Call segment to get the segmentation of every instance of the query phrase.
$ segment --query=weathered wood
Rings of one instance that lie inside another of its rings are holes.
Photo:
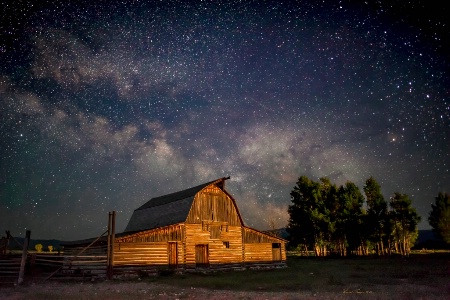
[[[108,214],[108,225],[107,229],[108,233],[107,238],[107,258],[108,262],[107,267],[108,269],[110,266],[111,248],[111,243],[114,243],[114,240],[111,240],[111,226],[112,222],[111,221],[112,215],[110,211]]]
[[[23,281],[24,279],[24,275],[25,267],[28,251],[28,246],[30,239],[31,231],[29,230],[26,231],[26,236],[24,242],[22,256],[19,274],[18,281],[19,286]]]
[[[115,231],[115,222],[116,212],[114,211],[109,213],[108,232],[107,258],[107,277],[108,279],[112,279],[113,274],[114,258],[114,253]]]
[[[51,278],[52,277],[59,272],[60,272],[63,267],[68,266],[70,267],[72,262],[83,253],[87,250],[99,240],[107,233],[108,233],[108,230],[106,230],[106,231],[99,236],[99,237],[94,240],[88,245],[81,250],[80,252],[68,259],[68,263],[63,264],[63,266],[62,266],[49,275],[48,277],[44,279],[44,282]]]
[[[112,229],[111,240],[112,244],[111,251],[111,258],[110,265],[113,266],[114,264],[114,249],[115,233],[115,229],[116,215],[116,211],[113,211],[112,220]]]
[[[178,241],[182,241],[184,237],[183,234],[183,224],[176,224],[151,230],[144,231],[115,239],[115,242],[124,243],[137,242],[135,243],[146,242],[159,242]]]
[[[242,225],[238,211],[234,201],[221,189],[214,185],[210,185],[196,195],[189,213],[186,220],[186,223],[200,223],[206,220],[228,222],[229,225],[236,226]]]

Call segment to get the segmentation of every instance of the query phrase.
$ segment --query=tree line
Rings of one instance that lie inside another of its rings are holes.
[[[304,251],[313,250],[317,256],[324,256],[332,254],[341,256],[354,255],[367,255],[373,252],[379,255],[388,255],[394,252],[404,255],[408,255],[418,236],[417,226],[421,219],[414,208],[408,195],[396,192],[387,202],[382,194],[380,184],[372,177],[367,179],[363,188],[364,195],[354,183],[349,181],[344,185],[338,186],[325,177],[320,178],[318,182],[312,180],[305,176],[301,176],[290,194],[292,203],[288,210],[290,217],[287,230],[289,234],[290,244]]]

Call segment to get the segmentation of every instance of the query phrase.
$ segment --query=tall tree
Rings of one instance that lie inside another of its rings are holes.
[[[367,222],[368,228],[372,228],[371,237],[372,241],[376,244],[376,251],[379,256],[385,254],[385,245],[386,239],[388,235],[388,224],[389,222],[387,210],[387,203],[384,198],[381,192],[381,188],[377,181],[371,176],[371,177],[367,179],[363,188],[366,198],[368,210]]]
[[[390,206],[391,208],[390,217],[396,245],[399,245],[395,248],[403,255],[408,255],[413,244],[418,235],[417,226],[421,219],[414,208],[411,205],[411,200],[408,195],[399,193],[395,193],[390,200]]]
[[[429,214],[428,221],[430,225],[433,229],[437,236],[447,243],[450,243],[450,194],[440,192],[435,199],[435,204],[432,204],[432,209]]]
[[[341,240],[344,240],[347,247],[346,252],[342,254],[345,255],[355,251],[360,255],[364,253],[366,249],[365,244],[364,223],[363,225],[365,212],[363,208],[364,198],[359,188],[352,182],[347,181],[345,185],[340,187],[338,192],[340,205],[339,216],[337,224],[338,231],[341,235]]]
[[[290,194],[292,204],[289,206],[288,211],[290,217],[287,229],[289,236],[290,243],[294,246],[302,245],[307,253],[309,247],[314,244],[314,226],[311,214],[315,202],[313,197],[314,191],[313,182],[305,176],[300,176],[295,186]]]
[[[318,207],[320,210],[321,216],[320,220],[316,220],[319,222],[322,234],[321,237],[321,249],[322,255],[326,255],[329,251],[332,252],[339,252],[340,239],[339,234],[336,227],[338,221],[339,215],[339,205],[337,189],[336,185],[332,183],[327,177],[322,177],[320,180],[320,194],[321,198]]]
[[[328,179],[322,178],[320,183],[312,181],[305,176],[301,176],[298,180],[296,185],[291,193],[291,204],[288,210],[290,217],[287,231],[290,235],[290,240],[293,245],[302,245],[306,248],[312,246],[317,256],[323,256],[327,254],[331,239],[330,237],[334,229],[333,225],[330,219],[330,208],[326,206],[324,199],[330,197],[335,186],[330,183]]]

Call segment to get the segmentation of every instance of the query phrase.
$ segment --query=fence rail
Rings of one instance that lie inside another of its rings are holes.
[[[21,254],[5,254],[0,256],[0,283],[3,284],[12,284],[16,283],[17,279],[18,279],[20,270],[21,262]]]

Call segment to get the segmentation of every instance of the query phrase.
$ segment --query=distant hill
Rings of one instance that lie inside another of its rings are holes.
[[[432,230],[419,230],[419,235],[415,245],[414,245],[413,249],[450,249],[450,245],[444,242],[438,238]]]
[[[289,235],[287,232],[286,228],[281,228],[277,229],[263,231],[266,233],[271,234],[269,235],[274,235],[283,239],[287,239]]]
[[[417,243],[422,243],[428,241],[437,241],[439,240],[436,236],[434,232],[431,230],[419,230],[419,234],[418,238]]]
[[[38,244],[42,244],[44,249],[42,250],[47,251],[49,245],[53,246],[54,251],[56,251],[61,248],[61,245],[62,241],[54,239],[47,239],[49,240],[41,239],[30,239],[30,241],[28,249],[35,249],[35,245]],[[14,237],[14,239],[10,239],[9,245],[8,248],[17,250],[21,249],[25,239],[22,237]],[[21,245],[17,244],[18,241]]]

